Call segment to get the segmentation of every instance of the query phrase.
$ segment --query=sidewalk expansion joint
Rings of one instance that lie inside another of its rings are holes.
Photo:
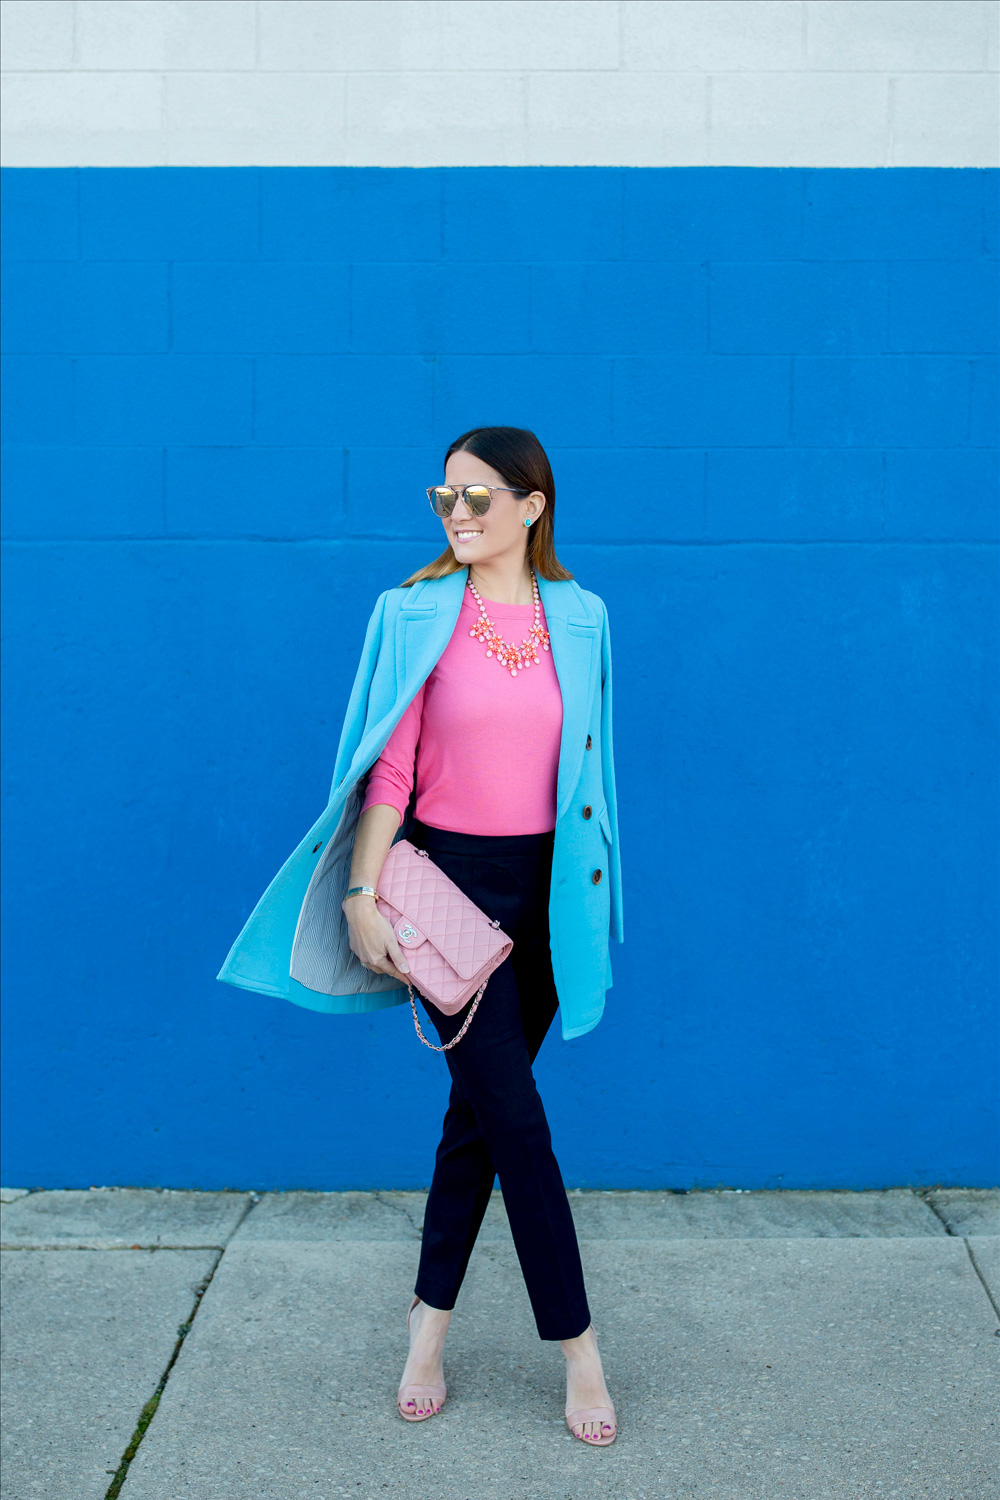
[[[67,1244],[58,1242],[12,1243],[0,1243],[0,1248],[4,1253],[41,1251],[50,1252],[64,1252],[85,1251],[105,1253],[119,1252],[191,1251],[208,1250],[222,1252],[226,1246],[218,1243],[198,1244],[194,1243],[166,1244],[155,1242],[126,1244],[105,1242],[94,1240]]]
[[[225,1253],[224,1249],[218,1249],[213,1265],[196,1290],[194,1303],[186,1321],[179,1326],[177,1339],[170,1357],[153,1394],[141,1411],[133,1434],[112,1480],[106,1492],[105,1500],[117,1500],[132,1462],[155,1415],[160,1400],[185,1339],[191,1328],[204,1296]]]

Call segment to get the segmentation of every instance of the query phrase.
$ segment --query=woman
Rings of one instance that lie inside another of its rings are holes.
[[[591,1324],[574,1224],[531,1066],[558,1007],[565,1039],[595,1027],[611,980],[608,939],[623,939],[611,726],[611,661],[606,609],[556,561],[553,540],[554,486],[548,459],[534,434],[517,428],[478,428],[458,437],[446,454],[444,482],[426,492],[448,539],[445,553],[380,598],[373,613],[341,740],[329,807],[264,893],[218,978],[328,1011],[363,1011],[408,1000],[406,960],[374,898],[384,858],[395,839],[407,836],[513,939],[513,953],[492,975],[467,1033],[444,1053],[453,1083],[426,1208],[415,1294],[407,1318],[411,1346],[396,1403],[401,1416],[413,1422],[438,1413],[445,1398],[441,1356],[450,1317],[497,1174],[540,1338],[559,1341],[567,1360],[566,1421],[574,1435],[595,1446],[615,1441],[616,1422]],[[420,997],[443,1047],[457,1035],[473,1002],[449,1018]]]

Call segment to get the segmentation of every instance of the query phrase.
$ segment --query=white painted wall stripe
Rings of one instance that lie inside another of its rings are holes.
[[[24,166],[123,165],[514,165],[989,166],[1000,162],[997,77],[999,7],[994,0],[2,0],[3,161]]]

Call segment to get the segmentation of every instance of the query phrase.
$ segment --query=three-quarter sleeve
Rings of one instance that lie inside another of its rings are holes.
[[[378,804],[390,805],[398,811],[402,822],[409,802],[414,783],[416,750],[420,734],[425,686],[422,686],[400,719],[381,754],[372,768],[364,801],[361,810],[362,814],[370,806]]]

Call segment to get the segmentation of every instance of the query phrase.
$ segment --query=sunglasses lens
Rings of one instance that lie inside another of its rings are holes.
[[[456,493],[451,487],[436,487],[430,491],[433,508],[438,516],[450,516],[454,508],[457,498]]]
[[[484,515],[489,508],[491,496],[489,488],[485,486],[468,486],[465,492],[465,501],[472,514],[478,516]]]

